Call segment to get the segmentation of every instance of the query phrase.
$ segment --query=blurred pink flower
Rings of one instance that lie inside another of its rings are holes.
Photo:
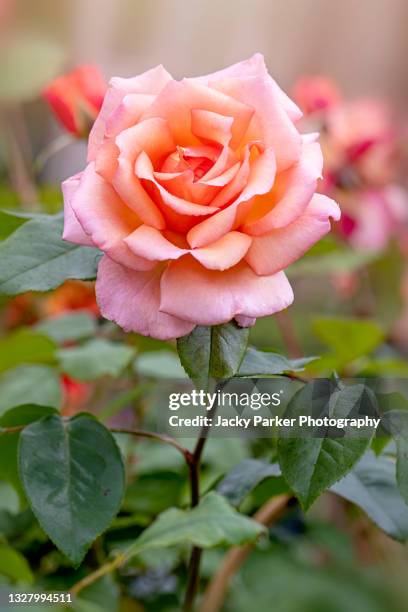
[[[391,238],[399,232],[403,224],[408,222],[408,196],[405,190],[394,183],[381,189],[357,190],[344,199],[342,208],[343,214],[339,226],[343,234],[353,247],[362,250],[378,251],[384,249]]]
[[[70,74],[61,76],[50,83],[44,91],[43,95],[57,118],[64,128],[77,137],[87,137],[94,122],[100,110],[107,88],[107,84],[99,69],[94,65],[76,67]]]
[[[324,76],[305,76],[298,79],[293,89],[293,97],[303,112],[307,115],[326,110],[335,106],[340,102],[342,98],[335,82]]]
[[[343,100],[334,83],[323,77],[300,79],[295,89],[296,99],[306,113],[305,122],[310,128],[322,130],[321,143],[325,161],[323,179],[319,186],[319,191],[337,199],[342,210],[342,218],[336,229],[354,248],[377,251],[385,248],[392,237],[397,236],[408,220],[408,198],[406,192],[397,184],[402,159],[396,124],[389,105],[379,99],[365,98],[349,101]]]

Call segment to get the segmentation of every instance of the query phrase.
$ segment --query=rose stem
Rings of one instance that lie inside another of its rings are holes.
[[[288,351],[289,357],[294,358],[298,358],[302,356],[303,352],[299,343],[297,339],[293,323],[290,316],[288,312],[282,311],[275,314],[275,320],[276,322],[284,342]]]
[[[232,579],[254,547],[255,543],[250,543],[245,545],[232,548],[225,556],[223,561],[219,569],[207,586],[200,608],[201,612],[217,612],[220,610],[224,600],[230,583]],[[282,494],[269,500],[254,514],[253,519],[264,526],[269,527],[278,520],[285,511],[291,498],[289,494]]]
[[[200,496],[199,484],[200,472],[201,458],[211,425],[205,424],[202,428],[194,450],[188,462],[189,468],[191,495],[191,507],[193,508],[199,504]],[[200,547],[194,546],[191,552],[188,569],[187,588],[183,608],[183,612],[191,612],[194,608],[194,601],[198,592],[199,582],[199,576],[202,551]],[[210,423],[215,414],[218,406],[215,402],[214,405],[208,413],[208,422]],[[224,381],[216,385],[215,391],[216,393],[224,387],[227,381]]]

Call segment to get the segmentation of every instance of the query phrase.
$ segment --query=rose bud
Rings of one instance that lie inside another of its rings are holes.
[[[107,88],[106,81],[97,67],[91,66],[79,66],[71,72],[52,81],[44,91],[43,96],[47,101],[58,120],[65,129],[78,138],[87,138],[102,105]]]
[[[63,183],[65,219],[64,239],[77,244],[93,245],[105,252],[97,272],[96,295],[102,316],[118,323],[123,329],[162,339],[176,338],[189,333],[197,325],[218,325],[234,319],[242,326],[252,325],[257,318],[278,312],[292,303],[293,293],[284,270],[330,230],[330,217],[339,220],[341,210],[328,196],[316,194],[316,184],[322,173],[322,153],[315,134],[302,136],[295,125],[302,113],[269,75],[261,55],[256,54],[253,58],[210,75],[177,81],[161,66],[130,79],[113,78],[89,138],[87,168]]]

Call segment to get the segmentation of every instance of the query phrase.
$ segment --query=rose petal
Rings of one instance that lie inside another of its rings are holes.
[[[266,147],[271,147],[275,154],[278,172],[285,170],[298,160],[301,149],[301,137],[282,104],[281,97],[271,81],[264,77],[257,76],[244,79],[238,78],[229,78],[214,84],[214,88],[234,98],[255,109],[253,118],[245,135],[246,141],[261,140]]]
[[[216,270],[224,270],[236,265],[246,255],[251,243],[251,238],[245,234],[235,231],[230,232],[206,247],[199,249],[195,249],[191,251],[192,256],[204,266],[209,269]]]
[[[190,333],[195,326],[195,323],[188,322],[159,311],[160,293],[160,280],[163,269],[160,265],[149,271],[135,271],[121,266],[105,255],[99,265],[96,286],[96,296],[101,313],[104,317],[117,323],[127,332],[134,332],[164,340],[173,339]]]
[[[159,191],[164,204],[176,212],[181,215],[188,215],[193,216],[208,215],[219,210],[215,207],[201,205],[175,196],[166,190],[155,178],[152,164],[149,158],[143,150],[137,158],[135,166],[135,172],[140,179],[148,180],[156,186]]]
[[[131,234],[124,240],[132,252],[139,256],[150,260],[163,261],[170,259],[176,259],[187,253],[188,250],[179,248],[171,242],[158,230],[146,225],[141,225]]]
[[[106,95],[100,112],[93,126],[89,137],[88,146],[88,161],[94,161],[97,151],[105,136],[106,123],[110,115],[119,106],[126,95],[132,93],[153,94],[157,95],[172,78],[170,74],[160,65],[131,79],[115,78],[111,79],[110,86]]]
[[[224,270],[237,264],[246,255],[251,243],[251,238],[248,236],[239,232],[231,232],[212,244],[204,248],[192,250],[178,247],[172,242],[161,232],[143,224],[124,240],[134,254],[140,257],[155,261],[162,261],[179,259],[180,257],[189,253],[198,261],[207,268],[217,270]]]
[[[106,121],[106,136],[110,138],[114,137],[124,130],[129,128],[137,123],[143,113],[152,103],[155,99],[156,95],[146,94],[127,94],[117,108],[112,112],[111,112]]]
[[[269,74],[265,63],[264,56],[260,53],[255,53],[251,58],[237,63],[227,68],[205,76],[194,79],[201,83],[211,85],[222,80],[236,77],[240,79],[244,79],[248,77],[260,77],[268,79],[275,89],[277,95],[282,105],[290,118],[295,121],[302,117],[302,112],[299,108],[287,95],[279,86]]]
[[[272,149],[267,149],[254,160],[251,166],[247,183],[241,194],[236,201],[223,210],[194,226],[187,234],[187,240],[192,247],[201,247],[212,242],[220,237],[234,228],[240,204],[249,201],[256,195],[265,193],[269,191],[273,184],[276,170],[274,153]]]
[[[191,79],[185,79],[181,81],[172,81],[160,92],[155,101],[142,116],[142,118],[157,117],[162,117],[168,120],[172,132],[177,143],[182,146],[201,144],[199,140],[191,131],[191,109],[201,109],[233,118],[231,147],[235,148],[241,141],[247,130],[254,111],[251,107],[219,91],[202,85]]]
[[[321,177],[323,164],[323,160],[320,145],[316,143],[304,142],[302,148],[302,154],[298,163],[294,166],[278,176],[272,191],[263,198],[256,198],[251,212],[244,225],[244,231],[252,235],[261,235],[274,229],[287,225],[296,219],[305,209],[316,190],[317,180]]]
[[[62,182],[62,190],[64,202],[64,220],[63,239],[69,242],[86,246],[95,246],[88,234],[86,234],[72,209],[71,202],[78,188],[82,174],[83,173],[79,173]]]
[[[144,270],[152,268],[152,262],[138,257],[131,252],[128,246],[124,243],[123,239],[133,232],[140,224],[139,218],[128,208],[124,204],[111,186],[99,175],[95,171],[93,161],[87,167],[82,176],[79,185],[71,202],[71,206],[83,229],[91,238],[94,244],[119,263],[137,270]]]
[[[234,121],[233,117],[230,117],[206,110],[192,108],[191,113],[191,127],[192,133],[204,142],[208,141],[218,143],[224,146],[228,145],[231,140],[232,134],[232,126]]]
[[[293,293],[288,281],[283,272],[268,277],[256,275],[247,264],[242,262],[233,268],[223,272],[207,269],[188,256],[170,263],[162,277],[160,311],[168,313],[200,325],[214,325],[228,322],[237,315],[243,315],[252,318],[269,315],[286,308],[293,300]]]
[[[285,268],[300,257],[314,244],[330,231],[330,217],[337,221],[340,217],[340,210],[336,202],[321,194],[316,194],[313,198],[303,214],[292,223],[282,228],[277,229],[264,236],[255,237],[245,258],[256,274],[263,275],[273,274]]]

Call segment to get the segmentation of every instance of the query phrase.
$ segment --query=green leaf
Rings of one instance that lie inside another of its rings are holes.
[[[64,54],[61,46],[54,41],[34,34],[30,32],[22,32],[16,36],[15,32],[10,42],[2,49],[0,64],[0,100],[10,102],[19,101],[19,102],[31,100],[40,94],[42,90],[49,81],[57,75],[63,64]]]
[[[3,373],[0,377],[0,415],[10,408],[24,404],[35,404],[51,406],[57,408],[61,407],[62,397],[59,373],[54,368],[43,365],[34,365],[20,365]]]
[[[34,578],[28,563],[21,553],[6,545],[0,545],[0,574],[6,576],[14,581],[30,584],[34,583]]]
[[[273,376],[289,372],[298,372],[303,370],[304,366],[319,358],[311,357],[296,359],[288,359],[282,355],[271,352],[258,350],[250,346],[246,352],[236,377],[262,377]]]
[[[181,363],[190,378],[199,386],[207,388],[210,379],[228,379],[233,377],[239,369],[244,356],[248,340],[249,332],[248,328],[241,328],[233,321],[224,325],[212,326],[198,326],[188,335],[178,339],[177,348]]]
[[[5,210],[0,210],[0,240],[4,240],[6,238],[27,221],[33,217],[33,214],[19,211]]]
[[[0,372],[13,368],[19,364],[38,363],[51,363],[55,362],[55,353],[56,347],[53,341],[46,336],[42,334],[23,329],[20,329],[4,339],[0,341]]]
[[[396,410],[392,410],[383,415],[382,424],[385,429],[391,433],[395,440],[397,451],[396,476],[397,483],[400,493],[408,506],[408,413]]]
[[[234,510],[223,497],[215,492],[210,492],[195,509],[185,511],[173,508],[164,512],[151,526],[144,531],[126,553],[127,559],[143,550],[165,547],[171,547],[180,544],[189,544],[203,548],[228,545],[238,545],[255,540],[265,530],[261,525]]]
[[[134,362],[134,368],[137,374],[141,376],[150,377],[160,379],[183,379],[187,378],[186,374],[180,363],[178,356],[174,352],[166,350],[161,350],[157,351],[150,351],[140,354]]]
[[[281,427],[278,445],[279,462],[284,476],[306,511],[320,494],[347,473],[360,458],[369,445],[374,429],[368,431],[355,429],[349,426],[344,428],[344,437],[329,437],[329,427],[311,428],[298,426],[287,431]],[[292,398],[285,413],[285,418],[294,418],[298,420],[300,416],[307,415],[316,418],[327,416],[334,418],[342,418],[375,413],[376,401],[374,394],[363,385],[355,385],[334,391],[331,381],[321,379],[307,384]]]
[[[97,327],[96,318],[86,312],[76,312],[43,320],[35,326],[36,330],[48,336],[57,343],[62,343],[82,340],[90,337],[96,334]]]
[[[8,238],[0,243],[0,293],[8,295],[14,295],[32,290],[39,291],[47,291],[61,285],[66,279],[94,279],[101,254],[98,249],[71,244],[62,240],[63,217],[59,214],[54,216],[37,216],[20,227]]]
[[[61,551],[76,565],[80,563],[93,540],[109,526],[119,509],[124,491],[124,469],[122,459],[114,438],[106,428],[92,417],[82,413],[66,422],[57,416],[47,417],[25,428],[20,437],[19,454],[19,470],[24,489],[32,509],[42,528]]]
[[[17,406],[6,411],[0,418],[0,434],[1,432],[1,428],[13,427],[17,426],[28,425],[47,416],[55,415],[59,414],[55,408],[48,406],[44,406],[32,404],[24,404],[26,405]]]
[[[84,381],[94,380],[106,375],[117,377],[130,362],[134,354],[133,348],[103,339],[93,339],[81,346],[62,349],[58,351],[58,355],[61,367],[64,372],[73,378]]]
[[[360,319],[352,319],[329,317],[315,319],[313,323],[313,330],[320,340],[329,346],[331,352],[326,356],[331,369],[340,369],[349,363],[360,357],[364,356],[372,352],[384,340],[384,333],[377,323],[373,321]],[[321,368],[321,363],[317,363],[317,368]],[[309,369],[313,370],[313,366]]]
[[[2,433],[1,428],[14,427],[16,426],[27,425],[46,416],[56,413],[55,409],[51,407],[28,404],[12,408],[3,414],[0,419],[0,478],[11,484],[15,489],[19,495],[21,500],[24,500],[24,494],[21,485],[18,468],[18,445],[20,432],[8,433]]]
[[[271,477],[277,477],[281,476],[281,470],[277,464],[269,464],[263,461],[252,459],[245,459],[233,468],[223,479],[217,486],[217,492],[226,497],[231,504],[238,507],[242,502],[249,492],[265,479]]]
[[[362,509],[380,529],[396,540],[404,542],[408,540],[408,509],[397,487],[395,477],[395,463],[384,456],[376,457],[369,451],[346,477],[331,487],[331,491],[354,503]]]

